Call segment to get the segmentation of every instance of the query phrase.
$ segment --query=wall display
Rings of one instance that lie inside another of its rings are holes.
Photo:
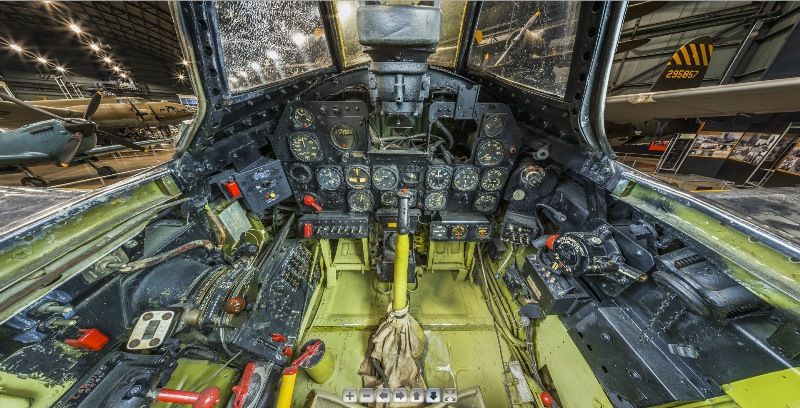
[[[701,131],[698,134],[688,153],[689,156],[700,157],[723,158],[727,158],[742,135],[742,132],[723,132]]]
[[[780,134],[760,133],[755,133],[747,132],[740,138],[739,142],[734,148],[729,157],[729,159],[752,164],[758,164],[763,160],[770,148],[781,136]]]
[[[784,158],[778,166],[777,170],[789,173],[800,176],[800,142],[798,142],[792,149]]]
[[[786,133],[777,143],[771,151],[768,156],[766,160],[767,163],[773,162],[781,158],[781,154],[785,152],[787,148],[791,145],[797,140],[798,134]]]

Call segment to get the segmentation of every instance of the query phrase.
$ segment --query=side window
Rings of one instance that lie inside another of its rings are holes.
[[[219,30],[227,81],[230,90],[235,93],[245,91],[330,66],[332,61],[318,3],[314,2],[219,2],[215,3],[219,22]]]

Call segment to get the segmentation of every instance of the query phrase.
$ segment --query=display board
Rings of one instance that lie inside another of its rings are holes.
[[[784,158],[778,165],[776,169],[777,171],[789,173],[800,177],[800,141],[794,145],[794,146]]]
[[[778,143],[772,151],[770,155],[774,161],[777,157],[777,153],[782,150],[779,139],[782,134],[747,132],[741,137],[728,158],[731,160],[752,164],[759,164],[765,157],[773,144]],[[785,148],[790,140],[781,146]]]
[[[690,148],[688,155],[692,157],[698,157],[727,158],[743,134],[742,132],[728,132],[702,131],[697,134],[694,142]]]

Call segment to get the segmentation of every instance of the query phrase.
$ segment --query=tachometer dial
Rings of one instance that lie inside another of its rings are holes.
[[[296,128],[301,129],[307,129],[311,127],[314,119],[313,115],[310,110],[304,107],[297,107],[291,115],[292,121]]]
[[[318,161],[321,157],[321,150],[320,145],[317,139],[312,133],[300,132],[289,135],[289,145],[292,155],[298,160],[308,162]]]
[[[350,124],[344,123],[337,123],[330,129],[330,135],[332,143],[338,148],[344,150],[348,150],[352,149],[356,142],[357,134],[355,129]]]
[[[373,199],[371,193],[368,191],[351,191],[348,196],[348,204],[351,212],[367,212],[371,210],[373,205]]]
[[[312,177],[312,173],[311,169],[307,165],[300,163],[294,163],[289,166],[288,173],[289,177],[294,181],[305,184],[309,182]]]
[[[450,182],[451,174],[451,168],[444,166],[433,166],[428,169],[426,177],[426,184],[428,188],[435,190],[441,190],[445,189],[449,186]]]
[[[373,185],[376,189],[383,190],[387,190],[395,188],[397,184],[398,180],[397,171],[390,167],[377,167],[377,166],[373,168],[372,177],[372,181]]]
[[[385,191],[381,193],[380,198],[381,204],[386,207],[398,207],[398,199],[396,191]]]
[[[456,190],[461,191],[469,191],[473,190],[477,187],[479,180],[479,174],[474,168],[470,167],[463,167],[456,170],[454,174],[453,181],[453,186]]]
[[[369,186],[370,177],[368,168],[365,166],[356,165],[352,166],[349,166],[346,171],[345,180],[348,186],[352,188],[357,190],[364,189]]]
[[[474,203],[474,207],[477,211],[486,213],[494,211],[497,205],[498,201],[498,197],[494,195],[490,194],[482,194],[477,197]]]
[[[531,188],[538,186],[544,179],[546,174],[544,169],[538,166],[534,165],[529,165],[524,167],[520,173],[520,180],[526,187]]]
[[[475,152],[477,163],[483,166],[493,166],[502,162],[505,157],[505,148],[502,142],[497,139],[487,139],[480,142]]]
[[[317,169],[316,179],[321,189],[330,190],[334,190],[338,189],[341,185],[342,180],[342,176],[341,169],[337,166],[322,166]]]
[[[503,187],[508,173],[506,169],[502,168],[492,168],[484,171],[480,184],[482,189],[488,191],[499,191]]]
[[[424,203],[425,208],[431,211],[436,211],[444,209],[446,205],[446,197],[444,193],[438,191],[434,191],[427,194],[425,198]]]
[[[501,113],[487,115],[484,120],[482,126],[483,134],[488,137],[497,137],[501,133],[504,128],[506,120],[506,115]]]

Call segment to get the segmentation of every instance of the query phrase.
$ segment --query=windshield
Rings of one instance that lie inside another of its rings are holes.
[[[229,89],[233,92],[240,92],[300,75],[313,70],[330,66],[332,62],[318,4],[314,2],[269,2],[216,2],[219,25],[219,32],[224,62]]]
[[[557,2],[488,2],[482,3],[474,38],[469,57],[469,67],[491,74],[545,93],[564,97],[576,34],[580,2]]]
[[[440,41],[435,52],[428,59],[428,64],[451,68],[455,66],[456,62],[467,3],[466,1],[445,1],[440,3],[442,18],[441,22]],[[334,5],[336,13],[336,21],[339,34],[339,44],[343,57],[345,66],[350,67],[371,61],[370,57],[363,52],[358,39],[356,20],[356,12],[359,1],[336,1]],[[393,4],[399,2],[389,2]]]

